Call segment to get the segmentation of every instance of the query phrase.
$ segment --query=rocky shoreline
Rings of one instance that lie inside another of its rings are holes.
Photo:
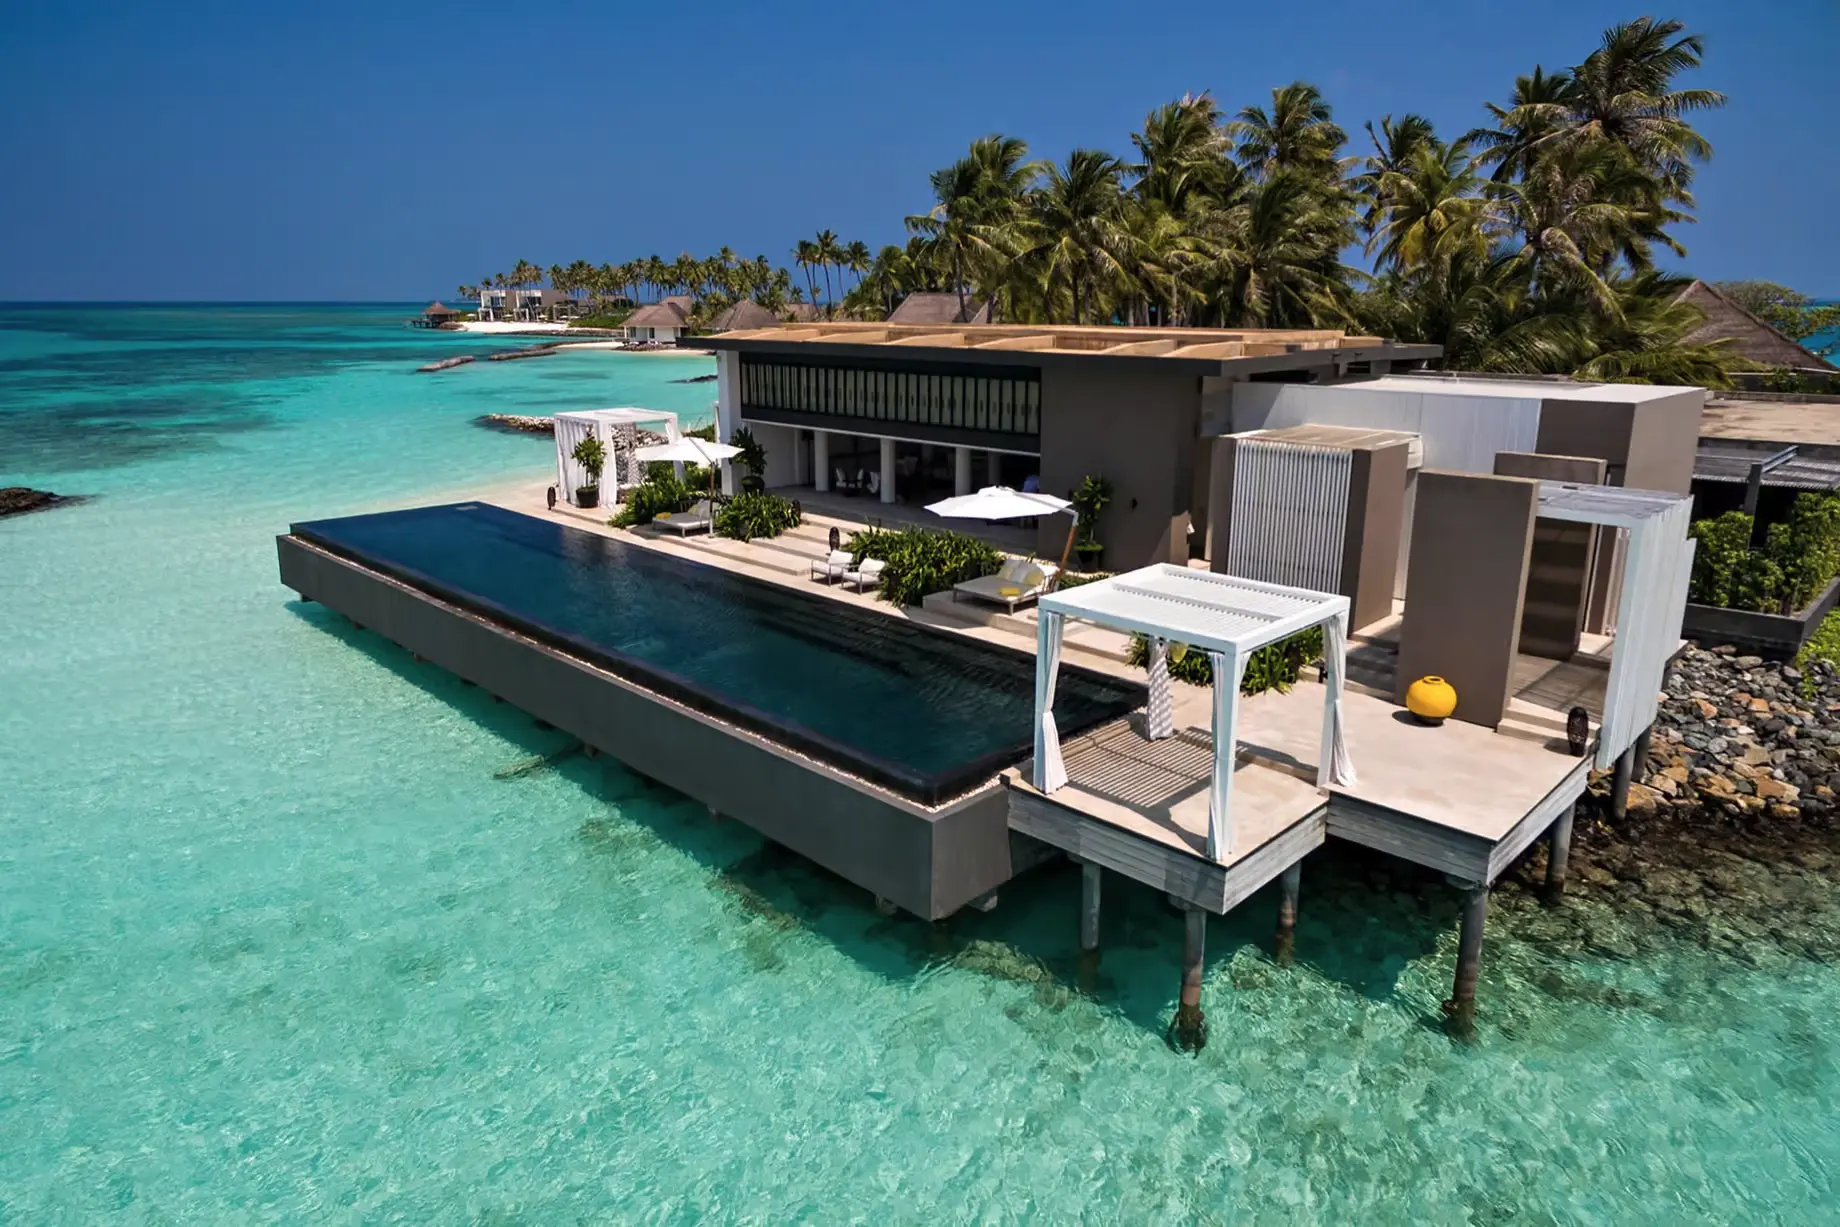
[[[486,428],[511,432],[553,435],[554,427],[551,417],[492,413],[482,415],[474,419],[475,424]]]
[[[0,487],[0,518],[86,502],[86,496],[67,496],[25,487]]]
[[[1760,822],[1827,824],[1835,815],[1836,790],[1840,790],[1840,674],[1830,662],[1814,660],[1803,666],[1767,660],[1722,646],[1708,650],[1689,645],[1669,669],[1648,758],[1631,789],[1628,809],[1635,815],[1669,812]]]

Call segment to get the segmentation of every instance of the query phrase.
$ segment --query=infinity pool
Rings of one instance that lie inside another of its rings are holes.
[[[1033,656],[729,572],[483,503],[463,503],[295,524],[294,535],[603,666],[614,673],[931,805],[956,794],[1025,757],[1032,749]],[[1062,665],[1055,714],[1064,735],[1125,713],[1142,702],[1142,686]]]

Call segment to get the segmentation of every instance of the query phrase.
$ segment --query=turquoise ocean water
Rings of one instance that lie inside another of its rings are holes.
[[[550,444],[473,428],[476,413],[632,403],[706,414],[713,386],[670,382],[711,368],[708,359],[579,354],[415,376],[418,362],[488,344],[401,330],[404,308],[0,308],[0,481],[98,496],[90,503],[0,522],[0,1223],[1174,1222],[1625,1223],[1834,1222],[1840,1142],[1840,978],[1830,960],[1840,907],[1813,873],[1775,923],[1669,925],[1635,895],[1614,911],[1587,892],[1555,914],[1507,893],[1491,919],[1478,1036],[1460,1045],[1435,1022],[1454,958],[1454,903],[1437,885],[1348,853],[1318,853],[1307,866],[1296,965],[1271,963],[1269,896],[1212,925],[1205,996],[1213,1042],[1197,1060],[1173,1055],[1161,1041],[1176,989],[1181,924],[1148,890],[1109,888],[1103,964],[1083,977],[1075,952],[1076,872],[1053,867],[1005,890],[998,909],[933,926],[877,916],[863,895],[600,759],[512,773],[562,738],[286,593],[276,581],[272,536],[288,524],[546,472]]]

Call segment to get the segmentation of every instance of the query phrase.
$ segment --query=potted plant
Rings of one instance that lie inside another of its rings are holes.
[[[765,490],[764,477],[766,465],[766,451],[747,426],[737,428],[731,435],[730,444],[742,450],[737,459],[749,470],[739,483],[744,493],[761,493]]]
[[[1104,547],[1097,537],[1098,517],[1112,499],[1112,486],[1102,475],[1088,475],[1069,496],[1078,518],[1074,548],[1079,560],[1079,569],[1087,573],[1102,569]]]
[[[571,453],[572,459],[582,466],[589,476],[589,482],[575,490],[577,506],[584,508],[597,507],[599,500],[599,481],[605,465],[606,455],[605,446],[597,436],[589,435],[576,444]]]

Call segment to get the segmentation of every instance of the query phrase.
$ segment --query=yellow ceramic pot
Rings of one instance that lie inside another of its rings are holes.
[[[1438,725],[1453,713],[1457,704],[1457,694],[1453,687],[1439,676],[1425,676],[1412,683],[1408,689],[1406,697],[1406,707],[1416,718],[1429,725]]]

